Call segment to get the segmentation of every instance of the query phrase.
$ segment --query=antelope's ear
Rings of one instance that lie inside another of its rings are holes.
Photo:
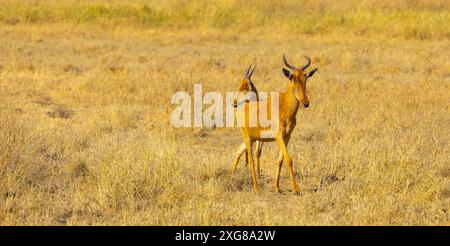
[[[313,76],[318,69],[319,68],[314,68],[316,69],[311,70],[307,76],[309,78]]]
[[[287,69],[283,68],[282,70],[284,75],[290,80],[292,80],[292,75]]]

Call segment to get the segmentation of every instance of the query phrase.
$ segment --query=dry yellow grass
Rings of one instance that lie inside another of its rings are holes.
[[[266,22],[260,19],[276,1],[259,6],[257,1],[244,1],[244,6],[254,5],[255,16],[247,17],[253,11],[246,10],[235,16],[236,1],[220,1],[221,6],[231,6],[228,15],[216,14],[222,8],[209,5],[209,11],[196,14],[189,25],[182,22],[190,16],[184,12],[166,12],[170,4],[158,6],[153,0],[147,5],[165,14],[158,26],[152,20],[135,19],[133,9],[143,9],[144,0],[129,4],[113,1],[112,8],[132,11],[118,16],[100,10],[89,15],[60,16],[72,7],[83,13],[92,6],[85,2],[65,1],[52,11],[51,4],[29,1],[21,7],[14,1],[1,1],[0,17],[0,225],[70,225],[91,224],[208,225],[450,225],[450,106],[450,72],[449,25],[449,7],[447,1],[400,1],[393,5],[390,1],[351,1],[342,9],[330,1],[306,1],[312,17],[304,21],[321,20],[316,30],[296,26],[295,11],[289,10],[287,25],[280,26],[283,8],[276,8]],[[235,91],[249,62],[259,64],[253,76],[259,91],[279,91],[288,83],[281,73],[281,55],[285,51],[292,63],[303,63],[302,54],[308,54],[320,70],[307,86],[311,107],[299,112],[295,129],[289,145],[301,194],[296,196],[291,192],[286,167],[282,169],[281,195],[274,192],[273,181],[278,149],[274,143],[263,146],[261,193],[253,193],[250,175],[241,161],[237,174],[230,173],[234,150],[241,142],[239,130],[226,128],[177,129],[170,126],[171,96],[176,91],[192,91],[194,83],[203,83],[203,91]],[[359,7],[362,19],[381,18],[390,11],[407,14],[393,15],[390,23],[382,22],[359,23],[359,19],[339,25],[334,19],[339,12],[346,21],[352,7]],[[194,10],[205,1],[195,1],[185,9]],[[412,22],[412,16],[422,16],[423,23]],[[294,1],[283,1],[282,6],[297,6]],[[321,10],[329,13],[330,18],[319,14]],[[91,4],[105,5],[102,0]]]

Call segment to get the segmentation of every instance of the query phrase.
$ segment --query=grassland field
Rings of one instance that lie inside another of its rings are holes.
[[[0,5],[0,225],[450,225],[450,3],[444,0],[358,1],[229,0],[213,1],[196,0],[150,1],[2,1]],[[254,193],[249,173],[242,160],[235,175],[230,171],[235,152],[242,140],[238,128],[174,128],[170,122],[172,95],[178,91],[192,92],[194,83],[201,83],[204,91],[236,91],[249,63],[258,64],[252,79],[260,91],[284,91],[288,82],[281,73],[283,52],[296,66],[304,63],[303,53],[311,57],[313,66],[320,69],[308,83],[309,108],[300,110],[288,149],[293,158],[300,195],[293,194],[286,168],[282,169],[281,194],[275,192],[273,185],[278,147],[273,143],[263,146],[261,192]]]

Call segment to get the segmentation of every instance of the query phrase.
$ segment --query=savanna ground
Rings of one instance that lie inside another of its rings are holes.
[[[84,224],[217,225],[450,225],[450,107],[450,6],[448,1],[341,1],[216,1],[135,1],[128,3],[117,1],[64,1],[55,4],[48,1],[0,1],[0,225],[80,225]],[[309,55],[319,70],[307,85],[311,108],[300,110],[289,147],[301,192],[298,196],[292,192],[286,168],[282,169],[281,194],[275,193],[272,186],[278,149],[274,142],[263,147],[261,192],[257,194],[253,191],[248,171],[242,159],[237,174],[230,172],[235,149],[242,142],[238,128],[175,128],[170,125],[171,97],[177,91],[192,92],[194,83],[203,83],[203,91],[236,91],[248,64],[258,63],[253,79],[260,91],[283,91],[289,82],[281,74],[283,51],[287,54],[290,62],[297,65],[304,64],[303,54]]]

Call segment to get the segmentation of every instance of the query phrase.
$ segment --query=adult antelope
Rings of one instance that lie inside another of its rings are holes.
[[[292,132],[296,125],[296,114],[301,104],[305,108],[309,107],[309,101],[306,92],[306,83],[308,78],[312,77],[317,70],[316,68],[305,74],[305,71],[311,63],[311,59],[306,56],[307,62],[304,66],[297,68],[288,63],[283,53],[283,61],[286,67],[292,71],[282,68],[283,73],[289,80],[288,90],[279,94],[278,113],[278,119],[276,119],[275,131],[273,126],[267,127],[262,127],[259,123],[259,117],[257,126],[250,126],[249,121],[251,115],[260,115],[261,102],[271,106],[272,97],[268,97],[267,101],[245,102],[245,109],[241,111],[245,121],[245,125],[240,128],[245,145],[246,145],[253,184],[255,191],[259,191],[255,172],[252,153],[253,149],[253,142],[258,141],[265,142],[276,141],[280,149],[280,153],[277,164],[277,170],[274,185],[277,192],[280,192],[279,187],[279,180],[281,168],[284,160],[287,164],[289,169],[292,186],[295,193],[299,192],[294,173],[291,158],[288,153],[287,148]],[[274,122],[270,117],[270,106],[267,106],[268,112],[267,117]],[[272,131],[270,135],[264,134],[268,131]],[[257,107],[249,107],[253,103]]]
[[[239,96],[234,100],[233,107],[237,107],[241,104],[245,102],[254,101],[259,101],[258,92],[251,79],[251,77],[257,65],[254,65],[252,70],[252,63],[248,68],[245,74],[244,78],[241,82],[239,89]],[[233,174],[236,170],[240,159],[245,153],[245,159],[246,167],[248,164],[248,154],[247,149],[245,143],[242,143],[238,148],[235,154],[235,159],[232,165]],[[256,157],[256,162],[255,164],[257,175],[260,176],[260,160],[263,142],[259,141],[256,141],[256,151],[255,149]]]

